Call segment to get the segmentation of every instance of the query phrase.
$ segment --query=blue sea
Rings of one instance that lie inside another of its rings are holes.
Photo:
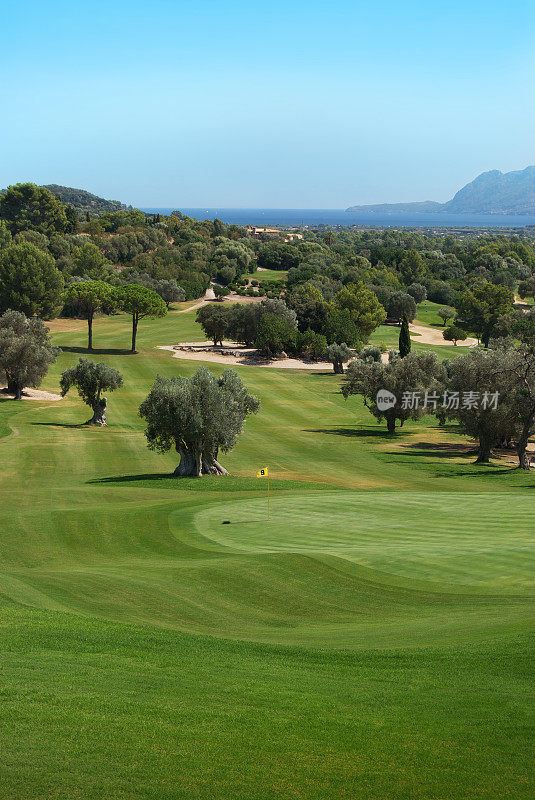
[[[398,213],[394,214],[347,212],[342,209],[251,209],[225,208],[188,208],[177,206],[173,208],[142,208],[143,211],[168,215],[175,209],[190,217],[201,220],[218,218],[224,222],[237,225],[316,226],[321,224],[335,226],[423,227],[430,228],[451,227],[523,227],[527,225],[535,225],[535,216],[495,215],[484,214]]]

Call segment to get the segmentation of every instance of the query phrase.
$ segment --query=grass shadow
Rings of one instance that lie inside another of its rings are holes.
[[[500,476],[500,475],[516,473],[521,474],[521,471],[515,466],[505,467],[499,467],[498,465],[488,464],[480,464],[479,469],[463,472],[463,475],[469,476],[488,477]]]
[[[155,481],[172,478],[173,480],[180,481],[180,478],[176,477],[173,473],[147,473],[149,474],[126,475],[114,476],[91,480],[87,483],[94,484],[121,483],[125,483],[143,481]]]
[[[361,429],[363,428],[333,428],[329,429],[303,429],[304,432],[328,434],[356,438],[362,438],[369,437],[382,438],[388,441],[392,441],[392,434],[389,434],[386,430],[371,428]]]
[[[31,422],[30,424],[33,426],[61,427],[64,428],[81,428],[90,427],[85,423],[74,423],[52,422]]]
[[[86,355],[136,355],[138,351],[134,352],[130,349],[109,348],[99,349],[94,348],[90,351],[87,347],[71,346],[61,346],[61,350],[64,352],[74,353]]]
[[[386,451],[385,454],[391,456],[425,457],[432,458],[446,459],[454,457],[474,458],[476,454],[474,451],[460,451],[451,447],[440,450],[441,449],[429,448],[422,448],[417,450],[411,451],[406,450]],[[400,461],[403,461],[403,457]]]

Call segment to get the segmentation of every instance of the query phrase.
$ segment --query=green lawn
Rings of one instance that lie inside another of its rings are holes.
[[[243,273],[242,278],[258,280],[260,284],[267,288],[271,288],[275,285],[282,287],[286,284],[287,270],[271,270],[267,269],[259,270],[257,269],[253,274],[249,273]]]
[[[409,424],[392,440],[356,398],[343,401],[337,375],[239,366],[240,375],[262,401],[262,411],[248,422],[236,449],[222,459],[234,477],[178,481],[169,477],[177,458],[148,451],[137,409],[155,375],[191,374],[197,364],[178,360],[155,346],[203,338],[193,314],[172,312],[167,318],[140,323],[138,355],[128,355],[129,321],[123,314],[94,322],[95,355],[123,372],[126,385],[109,397],[109,427],[99,431],[78,426],[89,414],[75,395],[57,403],[0,400],[0,567],[2,744],[0,798],[8,800],[162,800],[169,798],[352,800],[491,800],[533,797],[529,726],[533,700],[528,637],[532,629],[535,509],[534,478],[502,464],[477,467],[455,428],[439,428],[432,419]],[[57,392],[59,372],[83,354],[87,328],[77,320],[52,323],[55,341],[65,349],[42,387]],[[264,464],[271,466],[271,519],[266,521],[266,482],[253,477]]]
[[[443,330],[444,326],[443,321],[438,315],[438,310],[447,306],[435,303],[429,300],[425,300],[417,306],[417,318],[415,319],[415,323],[434,327]],[[452,321],[451,318],[447,323],[451,325]]]

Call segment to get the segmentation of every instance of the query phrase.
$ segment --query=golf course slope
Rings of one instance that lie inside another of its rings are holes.
[[[0,520],[1,800],[163,800],[169,798],[352,800],[526,800],[534,795],[531,721],[533,714],[532,650],[534,579],[535,477],[501,463],[476,468],[466,440],[451,425],[440,429],[432,418],[408,424],[392,439],[356,398],[342,400],[339,375],[237,366],[241,378],[262,402],[261,412],[248,420],[236,448],[222,459],[231,477],[176,480],[170,477],[177,457],[148,451],[138,409],[156,375],[191,375],[199,364],[175,360],[157,345],[201,338],[193,314],[173,312],[163,319],[142,321],[138,355],[128,354],[129,318],[122,315],[95,321],[95,360],[103,360],[124,374],[124,386],[109,396],[108,429],[83,427],[88,411],[74,394],[61,402],[0,400]],[[85,324],[61,319],[50,326],[62,353],[41,388],[58,393],[59,373],[85,353]],[[266,482],[253,476],[264,465],[270,465],[270,520],[266,512]]]

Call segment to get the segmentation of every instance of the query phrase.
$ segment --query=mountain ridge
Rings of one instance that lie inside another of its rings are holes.
[[[383,213],[465,213],[526,215],[535,214],[535,166],[529,166],[524,169],[505,173],[498,170],[492,170],[482,173],[455,193],[452,199],[444,203],[432,201],[401,203],[389,203],[366,205],[357,205],[347,208],[346,212]]]

